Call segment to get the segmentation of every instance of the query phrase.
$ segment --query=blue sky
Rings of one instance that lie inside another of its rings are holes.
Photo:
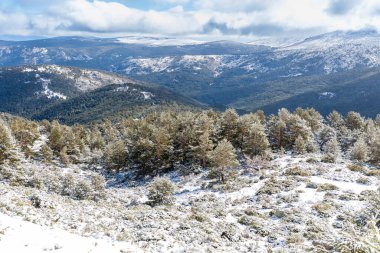
[[[28,38],[79,35],[86,36],[112,37],[130,35],[159,35],[197,38],[210,40],[223,38],[241,40],[247,40],[252,38],[304,36],[339,30],[380,29],[380,0],[228,0],[0,0],[0,38]]]

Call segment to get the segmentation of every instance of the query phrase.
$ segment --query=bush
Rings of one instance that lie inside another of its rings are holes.
[[[310,176],[310,173],[304,170],[299,167],[291,167],[293,168],[289,168],[285,171],[285,175],[290,176],[301,176],[305,177]]]
[[[340,189],[338,187],[334,185],[329,183],[324,183],[326,184],[322,184],[318,186],[318,191],[332,191]]]
[[[163,178],[158,178],[150,185],[148,195],[149,203],[153,206],[159,205],[162,204],[171,204],[173,200],[173,195],[175,190],[175,186],[172,184],[170,180]]]

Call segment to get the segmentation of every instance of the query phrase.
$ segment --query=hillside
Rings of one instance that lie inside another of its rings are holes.
[[[268,113],[277,113],[279,108],[287,108],[294,111],[297,107],[311,107],[316,109],[326,116],[331,110],[336,110],[343,114],[353,111],[358,111],[363,115],[370,117],[375,117],[379,113],[380,103],[378,98],[380,95],[380,68],[374,68],[372,69],[361,69],[320,76],[297,77],[289,78],[283,80],[267,82],[251,87],[240,87],[234,91],[228,90],[221,91],[214,96],[216,97],[225,100],[230,106],[245,112],[261,109]],[[229,93],[229,96],[224,95]]]
[[[101,69],[129,76],[135,79],[160,84],[209,105],[220,108],[241,103],[240,100],[259,91],[263,85],[270,81],[286,82],[287,78],[322,76],[361,69],[378,67],[380,63],[380,36],[377,32],[368,30],[353,32],[334,32],[311,37],[301,40],[284,40],[276,42],[263,40],[250,43],[240,43],[229,41],[204,42],[189,40],[183,40],[170,37],[141,37],[137,36],[105,39],[97,38],[69,37],[61,37],[49,39],[19,42],[2,42],[0,49],[0,65],[7,66],[22,64],[56,64],[89,68]],[[248,94],[239,91],[253,91]],[[221,91],[232,95],[222,95]]]
[[[360,252],[377,253],[380,245],[379,189],[380,183],[380,118],[375,122],[354,113],[344,118],[334,112],[326,119],[313,109],[289,112],[283,108],[278,115],[266,118],[261,113],[239,116],[232,110],[221,113],[211,111],[152,114],[140,119],[127,118],[118,123],[102,122],[86,126],[76,125],[71,127],[54,122],[34,122],[4,114],[0,114],[0,206],[0,251],[35,252],[55,251],[60,252],[216,252],[328,252]]]
[[[91,121],[124,114],[124,116],[137,115],[147,109],[152,110],[158,110],[161,105],[169,107],[174,104],[188,108],[202,107],[202,105],[190,99],[164,88],[139,81],[135,81],[123,76],[99,71],[54,65],[8,67],[0,69],[0,111],[7,112],[35,119],[59,119],[67,123],[73,123],[78,122],[87,123]]]

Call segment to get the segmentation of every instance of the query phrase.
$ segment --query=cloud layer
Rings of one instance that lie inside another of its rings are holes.
[[[146,8],[140,9],[128,7],[128,1],[92,0],[62,0],[58,1],[42,0],[9,0],[0,5],[0,34],[5,35],[46,36],[91,34],[102,36],[110,36],[114,34],[127,34],[131,33],[172,35],[180,36],[281,36],[307,34],[318,32],[326,32],[336,30],[354,30],[368,28],[374,28],[380,30],[380,4],[378,0],[278,0],[274,1],[246,0],[148,0]],[[153,8],[158,5],[166,6],[164,10]]]

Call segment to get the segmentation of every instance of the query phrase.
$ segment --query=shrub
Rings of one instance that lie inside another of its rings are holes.
[[[285,175],[290,176],[301,176],[305,177],[310,176],[310,173],[299,167],[291,167],[293,168],[289,168],[285,171]]]
[[[83,200],[88,198],[90,195],[92,191],[91,186],[85,181],[82,180],[78,182],[74,189],[73,196],[75,198],[79,200]]]
[[[364,177],[361,177],[356,180],[357,183],[366,185],[370,184],[370,180],[369,179]]]
[[[326,184],[322,184],[318,186],[318,191],[332,191],[340,189],[338,187],[334,185],[329,183],[324,183]]]
[[[149,189],[148,196],[149,201],[152,206],[163,204],[171,204],[173,200],[173,195],[175,190],[175,186],[172,184],[170,180],[163,178],[158,178],[150,185]]]

